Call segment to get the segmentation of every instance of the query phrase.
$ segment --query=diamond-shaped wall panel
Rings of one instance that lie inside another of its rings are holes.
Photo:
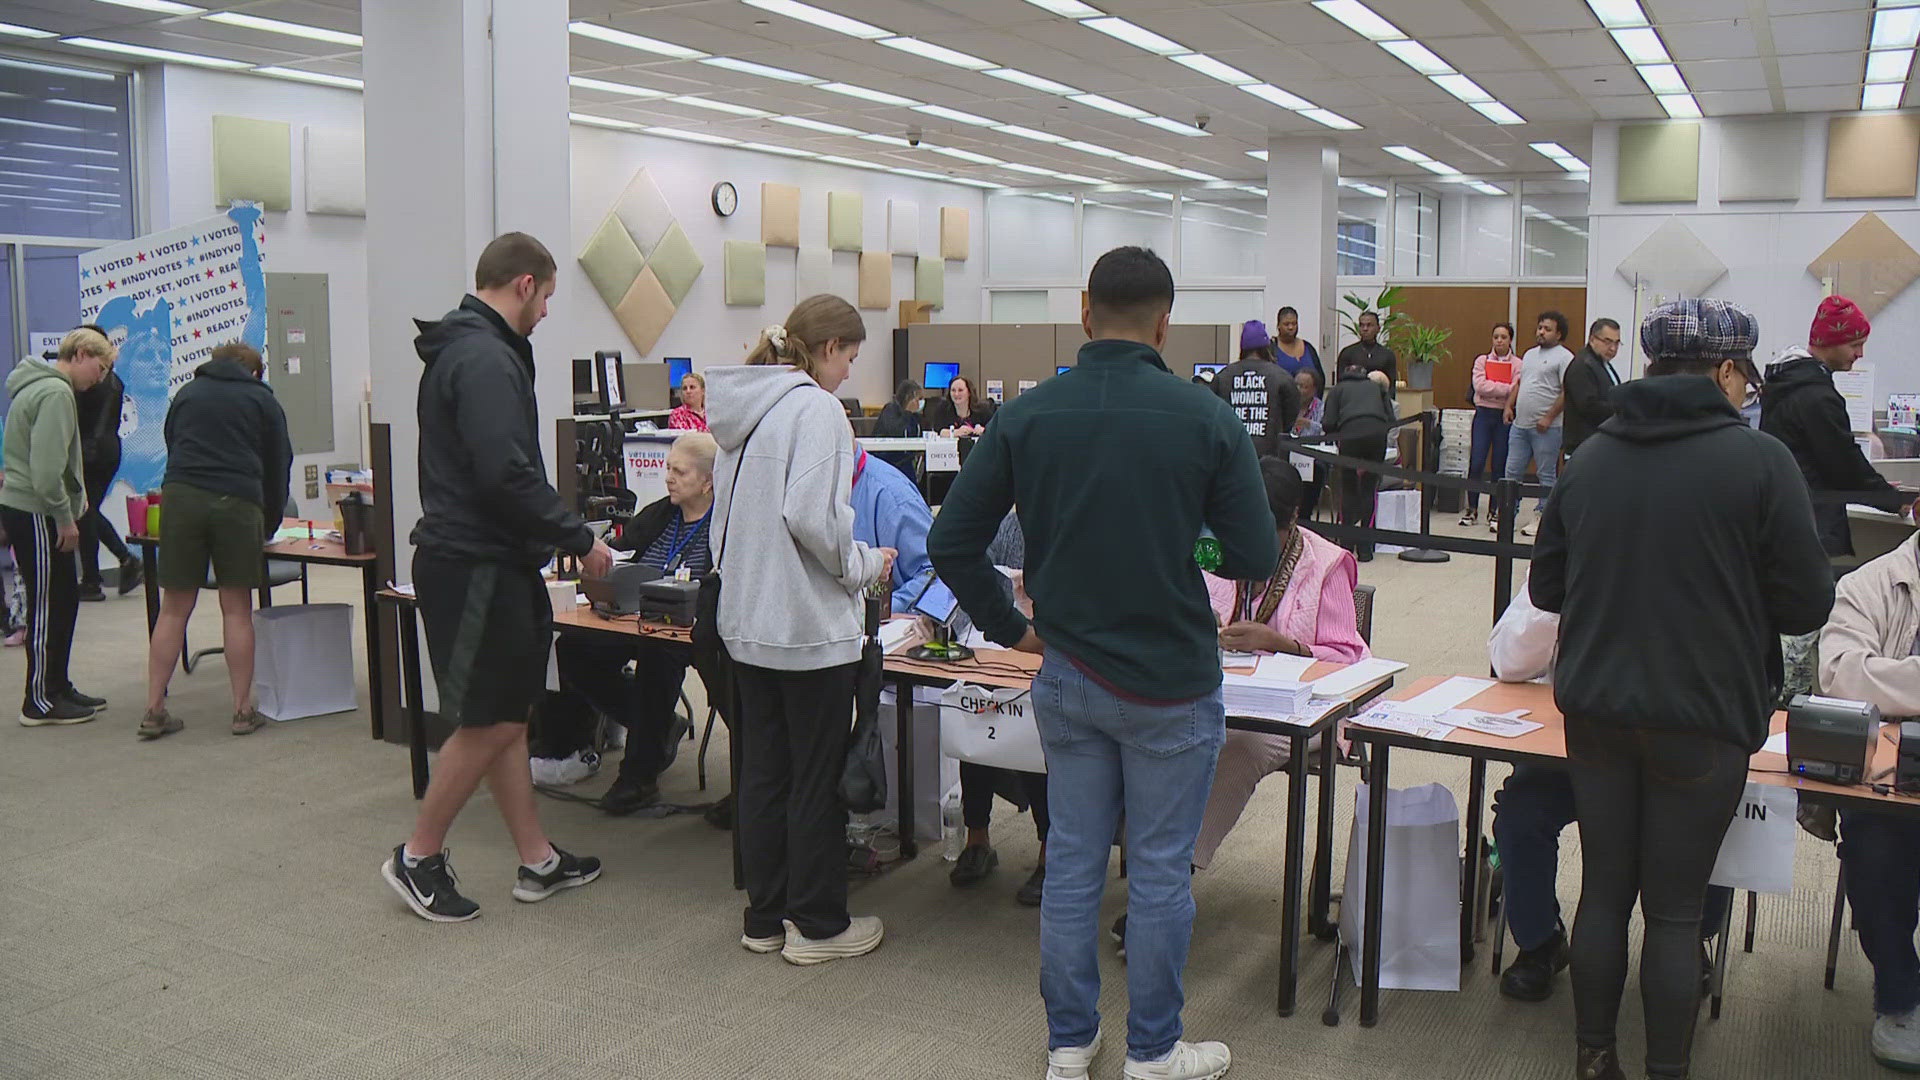
[[[1869,317],[1876,314],[1920,278],[1920,254],[1875,213],[1866,213],[1809,265],[1809,272],[1821,279],[1832,278],[1834,293],[1851,298]]]
[[[1617,272],[1628,281],[1640,280],[1654,285],[1657,289],[1683,296],[1699,297],[1726,273],[1726,265],[1712,253],[1694,232],[1676,218],[1670,217],[1618,265]]]
[[[689,238],[676,222],[666,198],[644,168],[637,173],[577,258],[640,356],[650,352],[705,267]]]
[[[647,266],[654,271],[665,291],[676,307],[682,303],[704,266],[691,241],[676,221],[669,228],[647,262]]]
[[[617,306],[647,262],[616,215],[610,213],[580,254],[579,260],[590,281],[610,308]]]

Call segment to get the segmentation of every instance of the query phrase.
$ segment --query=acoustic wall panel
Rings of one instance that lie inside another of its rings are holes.
[[[266,210],[285,211],[291,210],[291,126],[284,122],[216,115],[212,119],[212,139],[215,207],[225,208],[234,201],[259,202]]]
[[[863,199],[859,192],[828,192],[828,246],[832,251],[863,251]]]
[[[970,257],[970,214],[966,207],[940,207],[940,253],[942,258],[964,261]]]
[[[937,256],[921,256],[915,259],[915,301],[932,304],[936,310],[944,306],[945,261]]]
[[[1828,124],[1828,143],[1825,193],[1827,198],[1915,198],[1920,169],[1920,115],[1903,112],[1830,117]]]
[[[1868,316],[1873,316],[1920,278],[1920,255],[1877,214],[1869,213],[1863,216],[1809,265],[1809,272],[1817,279],[1833,278],[1833,292],[1854,300]]]
[[[864,252],[859,255],[858,306],[864,309],[886,309],[892,307],[892,256],[884,252]]]
[[[1623,124],[1619,130],[1617,188],[1617,200],[1623,203],[1677,202],[1698,202],[1700,124],[1688,121],[1670,121],[1661,123]]]
[[[306,208],[308,213],[365,217],[364,138],[358,129],[308,127],[305,131],[305,170]]]
[[[724,242],[724,301],[727,305],[744,306],[759,306],[765,303],[766,260],[766,245],[749,241],[729,240]]]
[[[887,205],[888,249],[892,254],[918,255],[920,250],[919,208],[917,202],[889,199]]]
[[[1718,124],[1720,148],[1718,197],[1722,201],[1793,200],[1800,195],[1802,170],[1797,167],[1804,154],[1806,123],[1802,116],[1783,118],[1727,119]]]
[[[762,243],[768,246],[799,247],[800,188],[794,186],[768,182],[763,182],[761,186],[762,203],[761,212]]]

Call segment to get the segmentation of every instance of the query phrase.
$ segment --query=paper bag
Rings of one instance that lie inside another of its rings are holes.
[[[1047,770],[1034,716],[1030,692],[1022,690],[985,688],[959,682],[941,691],[941,748],[946,755],[967,762],[1041,774]]]
[[[256,639],[254,691],[259,712],[273,720],[283,721],[354,710],[357,706],[352,641],[352,606],[345,604],[311,604],[258,609],[252,615]]]
[[[1460,839],[1458,810],[1451,791],[1438,783],[1387,792],[1380,987],[1399,990],[1458,990],[1460,986]],[[1351,952],[1355,982],[1362,980],[1365,933],[1366,850],[1370,806],[1367,783],[1358,787],[1341,907],[1341,932]]]
[[[1382,490],[1377,494],[1374,527],[1381,530],[1402,531],[1416,534],[1421,532],[1420,514],[1421,504],[1421,493],[1416,489]],[[1382,543],[1375,548],[1379,554],[1393,554],[1406,550],[1406,546]]]
[[[1709,884],[1762,893],[1786,894],[1792,891],[1796,834],[1797,794],[1791,789],[1749,782],[1719,851]]]

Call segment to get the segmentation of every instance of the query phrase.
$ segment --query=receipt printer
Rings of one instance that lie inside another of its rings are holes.
[[[1871,771],[1871,761],[1882,720],[1877,707],[1868,703],[1804,694],[1795,696],[1788,705],[1787,735],[1789,770],[1793,775],[1838,784],[1852,784],[1864,782]]]
[[[1895,782],[1896,790],[1904,794],[1920,794],[1920,721],[1908,719],[1900,723],[1900,736],[1896,763]]]
[[[700,583],[698,579],[681,580],[671,576],[663,576],[641,583],[638,588],[638,613],[643,620],[663,622],[677,627],[692,627],[698,592]]]

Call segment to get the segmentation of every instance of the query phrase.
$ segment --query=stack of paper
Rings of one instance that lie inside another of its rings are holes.
[[[1268,679],[1257,676],[1227,674],[1223,679],[1223,697],[1227,715],[1258,716],[1300,716],[1306,713],[1312,697],[1312,685],[1293,680]]]

